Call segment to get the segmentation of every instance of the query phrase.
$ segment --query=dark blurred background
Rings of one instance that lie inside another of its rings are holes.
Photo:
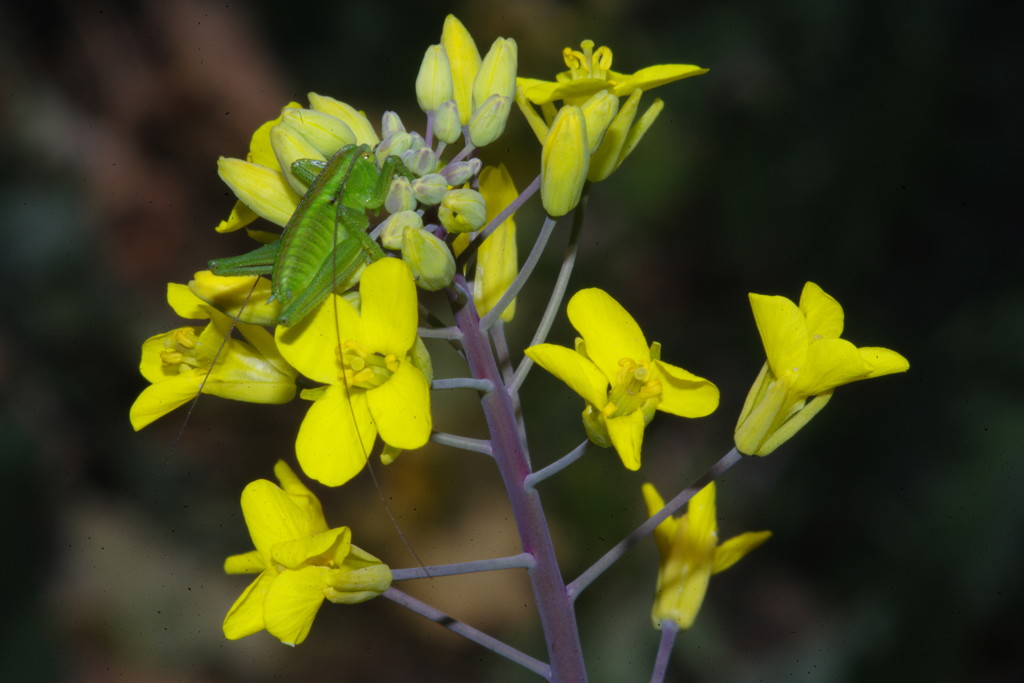
[[[500,6],[369,3],[38,2],[0,8],[0,226],[0,275],[9,309],[0,328],[0,438],[7,573],[0,679],[12,681],[536,680],[487,652],[385,601],[322,609],[308,642],[291,650],[263,633],[236,643],[223,640],[220,621],[249,578],[222,575],[223,557],[251,548],[238,507],[240,489],[287,457],[305,405],[265,408],[204,397],[180,437],[182,410],[135,435],[127,409],[145,383],[136,370],[143,339],[181,324],[163,301],[167,281],[185,282],[209,257],[242,252],[245,238],[213,234],[233,200],[214,172],[217,156],[244,156],[253,129],[312,89],[352,103],[374,119],[390,108],[421,129],[413,86],[423,49],[437,41],[448,10],[462,18],[483,52],[499,34],[518,40],[522,75],[548,78],[562,69],[561,48],[587,38],[612,46],[620,72],[664,62],[697,63],[711,73],[657,90],[667,108],[633,158],[595,191],[574,287],[601,286],[623,303],[672,361],[717,382],[723,395],[716,415],[693,422],[660,415],[648,430],[642,474],[627,473],[612,452],[596,450],[542,489],[568,576],[575,576],[644,517],[638,486],[651,479],[668,498],[729,448],[734,420],[764,357],[745,297],[751,291],[797,298],[805,280],[815,280],[845,306],[848,340],[893,348],[910,358],[910,373],[844,387],[805,431],[770,458],[741,462],[719,486],[721,534],[771,528],[773,540],[713,582],[703,612],[674,652],[670,681],[1018,681],[1022,598],[1021,416],[1024,412],[1024,290],[1018,273],[1020,220],[1007,201],[1019,177],[1021,59],[1016,29],[988,5],[951,0],[654,3],[607,0],[562,4],[541,0]],[[430,564],[485,557],[517,550],[497,476],[484,458],[433,447],[376,470],[384,496],[411,546]],[[647,680],[658,640],[648,620],[658,555],[647,542],[586,591],[577,605],[593,681]],[[524,579],[510,572],[403,585],[454,615],[542,656]],[[413,565],[366,473],[341,490],[318,488],[332,524],[353,526],[355,542],[397,567]],[[538,371],[524,392],[535,463],[547,463],[582,439],[578,397]],[[512,124],[484,160],[505,160],[523,185],[536,170],[539,147],[515,111]],[[557,263],[556,248],[523,298],[510,336],[522,347]],[[452,407],[437,401],[439,428],[480,435],[477,401],[464,397]],[[519,218],[523,245],[540,224],[535,211]],[[562,321],[551,340],[569,345],[573,333]],[[459,369],[437,351],[442,375]]]

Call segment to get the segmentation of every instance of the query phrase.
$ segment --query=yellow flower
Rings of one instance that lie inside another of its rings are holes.
[[[538,139],[544,145],[548,130],[559,112],[554,103],[561,100],[562,108],[573,105],[582,106],[587,119],[591,159],[587,180],[597,182],[606,178],[627,158],[663,109],[663,102],[658,98],[634,124],[641,92],[681,79],[705,73],[709,70],[692,65],[676,64],[657,65],[644,68],[630,75],[611,71],[612,51],[603,46],[594,51],[594,41],[586,40],[581,43],[582,51],[565,48],[562,55],[569,70],[556,75],[555,81],[525,78],[517,78],[517,102]],[[619,98],[629,96],[627,104],[617,111],[599,100],[607,98],[603,93]],[[540,106],[543,118],[534,110],[533,105]]]
[[[241,497],[242,510],[255,550],[226,558],[225,571],[230,574],[255,573],[260,574],[231,607],[223,623],[223,632],[228,639],[238,639],[265,629],[285,644],[294,645],[303,642],[324,599],[341,604],[356,604],[376,597],[391,585],[391,572],[387,565],[351,543],[351,530],[347,527],[328,528],[319,501],[283,461],[277,461],[275,472],[281,487],[263,478],[246,485]]]
[[[409,267],[398,259],[384,258],[365,268],[360,281],[361,312],[335,294],[297,325],[277,327],[277,339],[282,355],[304,375],[327,386],[302,392],[302,397],[315,399],[301,426],[296,443],[297,456],[305,474],[328,486],[340,486],[362,470],[378,431],[384,443],[399,449],[416,449],[426,444],[432,428],[429,397],[429,365],[416,334],[418,316],[416,290]]]
[[[202,386],[202,393],[248,402],[276,404],[286,403],[294,398],[296,373],[278,352],[273,336],[262,327],[241,322],[234,325],[246,341],[227,337],[233,319],[197,297],[185,285],[170,283],[168,287],[168,302],[179,315],[187,319],[210,319],[205,328],[185,327],[152,337],[143,344],[140,372],[152,384],[143,391],[131,407],[130,417],[133,428],[138,430],[196,397]],[[238,287],[238,281],[245,281],[241,287],[251,289],[252,277],[218,278],[211,276],[203,280],[211,297],[216,298],[215,284],[231,289]]]
[[[551,344],[543,344],[527,348],[526,355],[567,384],[587,402],[582,416],[590,439],[602,447],[614,446],[627,469],[636,470],[640,467],[643,432],[657,410],[685,417],[702,417],[714,411],[719,402],[719,392],[714,383],[660,360],[660,344],[656,342],[649,347],[636,321],[607,293],[599,289],[586,289],[574,294],[568,305],[568,318],[583,338],[577,338],[575,350]]]
[[[703,602],[711,575],[724,571],[767,540],[771,535],[771,531],[747,532],[730,539],[719,546],[715,502],[715,484],[712,482],[693,497],[688,504],[688,512],[679,518],[669,517],[655,529],[654,535],[661,557],[655,599],[652,611],[652,623],[660,630],[663,621],[672,620],[682,629],[688,629],[693,623]],[[650,517],[664,507],[664,503],[654,486],[647,483],[642,490]]]
[[[845,322],[841,305],[813,282],[804,285],[799,306],[783,296],[749,295],[756,323],[766,351],[767,360],[749,393],[736,427],[735,441],[738,451],[750,455],[767,455],[791,437],[822,409],[831,397],[835,387],[855,381],[909,370],[909,363],[902,355],[888,349],[876,347],[858,347],[840,337]]]
[[[530,102],[540,105],[562,100],[567,104],[582,104],[592,95],[602,90],[607,90],[619,97],[627,96],[637,89],[644,91],[684,78],[707,73],[708,69],[698,67],[694,65],[674,64],[657,65],[644,68],[632,74],[624,74],[611,70],[613,54],[609,47],[603,46],[594,51],[595,42],[585,39],[581,44],[582,52],[566,47],[562,52],[568,70],[557,74],[554,81],[525,78],[516,79]]]

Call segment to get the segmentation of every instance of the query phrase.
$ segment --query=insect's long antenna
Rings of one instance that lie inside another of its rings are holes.
[[[372,464],[369,452],[364,448],[350,394],[347,375],[343,367],[342,371],[343,377],[341,383],[345,400],[353,423],[366,468],[369,473],[374,487],[388,517],[402,544],[422,570],[430,577],[430,572],[403,532],[385,496]],[[338,192],[331,200],[335,202],[334,245],[338,244],[338,228],[343,209],[341,198],[358,158],[356,154],[346,172],[344,180]],[[343,363],[343,351],[337,297],[331,297],[338,348],[339,363]],[[332,253],[332,282],[337,282],[337,262]]]
[[[172,443],[171,448],[165,460],[165,465],[174,456],[195,408],[210,377],[214,368],[219,361],[235,329],[259,282],[259,277],[255,276],[251,289],[246,295],[236,315],[232,317],[231,323],[215,353],[212,361],[206,371],[196,393],[195,397],[191,400],[181,425]]]

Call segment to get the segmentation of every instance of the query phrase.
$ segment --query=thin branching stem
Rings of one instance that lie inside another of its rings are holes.
[[[553,463],[527,476],[523,484],[528,487],[535,487],[536,484],[556,474],[570,465],[580,458],[585,452],[589,444],[589,438],[574,449],[564,456]]]
[[[596,562],[568,585],[569,596],[574,599],[599,576],[641,540],[652,532],[659,524],[689,501],[698,492],[738,462],[743,457],[734,447],[704,474],[673,498],[661,509],[609,550]]]
[[[651,683],[663,683],[667,670],[671,652],[679,632],[679,627],[677,623],[670,618],[661,622],[660,626],[661,630],[661,637],[654,667],[652,671]]]
[[[515,279],[490,311],[480,319],[480,325],[483,330],[488,330],[500,316],[505,309],[517,295],[532,274],[549,240],[558,219],[547,216],[531,251]]]
[[[480,231],[475,235],[473,239],[463,252],[459,254],[456,260],[457,269],[461,270],[486,238],[491,234],[540,189],[540,175],[538,175],[516,198],[497,215]]]
[[[454,327],[433,328],[421,327],[417,329],[417,334],[422,338],[434,338],[452,340],[457,340],[461,339],[462,335],[461,331]]]
[[[456,289],[466,289],[464,277],[459,274],[449,292],[456,322],[464,334],[463,345],[467,362],[473,377],[488,379],[495,383],[496,390],[481,397],[481,403],[490,433],[494,458],[507,493],[523,551],[534,556],[536,564],[528,573],[551,662],[550,678],[558,683],[585,683],[587,676],[574,609],[559,567],[550,531],[537,491],[524,485],[524,480],[532,471],[525,447],[519,434],[512,396],[500,382],[500,373],[490,344],[471,299],[458,299]]]
[[[430,440],[436,443],[453,447],[472,452],[493,456],[491,442],[487,440],[478,439],[451,434],[443,432],[435,431],[431,433]]]
[[[485,393],[493,390],[493,384],[488,380],[481,380],[473,378],[452,378],[448,379],[434,379],[431,384],[431,389],[438,390],[471,389]]]
[[[545,342],[562,303],[575,262],[578,251],[578,246],[589,196],[590,183],[586,183],[580,201],[575,210],[569,238],[560,271],[547,306],[531,342],[530,347]],[[525,356],[517,368],[509,388],[517,392],[533,364],[533,360]]]
[[[439,610],[391,586],[381,595],[396,603],[498,654],[548,680],[552,671],[550,666],[465,623],[459,621]]]
[[[392,570],[392,581],[432,578],[462,574],[525,568],[530,569],[535,563],[533,556],[527,553],[521,553],[516,555],[499,558],[441,565]]]

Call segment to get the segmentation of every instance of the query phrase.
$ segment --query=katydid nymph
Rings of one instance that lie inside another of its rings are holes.
[[[309,187],[288,222],[280,239],[241,256],[210,260],[209,269],[216,275],[271,275],[273,298],[280,301],[281,310],[276,323],[287,326],[297,323],[323,302],[331,291],[342,291],[350,277],[365,262],[383,257],[383,250],[366,234],[370,223],[366,212],[379,209],[384,203],[392,178],[397,174],[415,178],[398,157],[389,156],[378,171],[373,153],[367,145],[347,145],[325,162],[307,159],[295,161],[291,167],[292,173]]]
[[[397,156],[388,156],[379,170],[371,147],[349,145],[341,149],[325,162],[306,159],[293,162],[291,172],[308,187],[288,222],[280,239],[241,256],[209,261],[210,270],[217,275],[270,275],[272,298],[280,302],[281,308],[275,323],[286,327],[298,324],[328,299],[332,292],[341,293],[350,288],[362,265],[384,257],[383,249],[366,233],[371,224],[368,213],[382,208],[394,175],[416,178]],[[418,563],[422,564],[399,528],[371,467],[370,475],[387,512],[403,543]],[[343,388],[351,422],[357,424],[346,380],[339,384]],[[342,333],[337,326],[338,314],[335,308],[338,353],[341,357]],[[362,457],[368,464],[367,446],[362,445]]]

